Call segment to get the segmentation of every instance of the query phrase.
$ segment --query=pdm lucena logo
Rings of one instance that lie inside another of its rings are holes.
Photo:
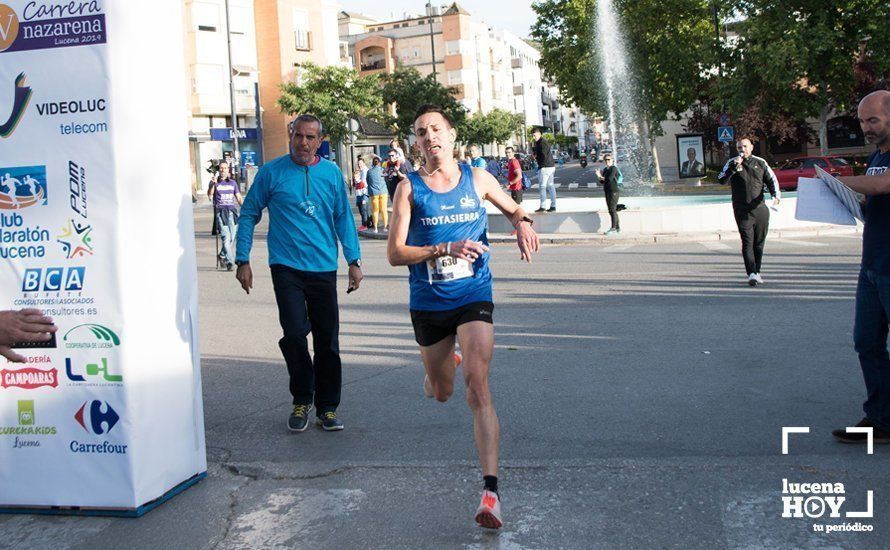
[[[14,79],[14,91],[11,111],[5,122],[0,125],[0,138],[7,138],[11,136],[21,120],[26,109],[32,94],[32,89],[24,84],[26,77],[24,71]],[[0,50],[2,50],[3,35],[0,32]],[[0,20],[2,20],[2,11],[5,6],[0,5]],[[1,30],[3,25],[0,25]]]

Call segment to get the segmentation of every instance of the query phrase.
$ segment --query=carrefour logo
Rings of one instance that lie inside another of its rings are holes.
[[[86,432],[97,435],[101,435],[109,433],[116,425],[121,418],[109,403],[96,400],[84,403],[75,414],[75,419]]]
[[[118,346],[120,345],[120,338],[114,331],[102,325],[96,324],[82,324],[71,329],[64,335],[62,339],[65,343],[65,348],[72,349],[106,349]]]
[[[0,138],[7,138],[12,135],[22,118],[30,99],[32,92],[30,87],[25,86],[25,73],[20,73],[16,78],[14,82],[14,88],[12,108],[7,120],[0,127]],[[0,24],[0,51],[2,51],[3,36],[2,31],[2,24]],[[0,4],[0,21],[2,21],[2,11],[5,6]]]

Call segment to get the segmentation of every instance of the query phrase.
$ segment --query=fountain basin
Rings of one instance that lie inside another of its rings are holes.
[[[737,231],[729,195],[700,195],[677,197],[622,197],[620,202],[628,208],[619,213],[622,235],[646,234],[673,234]],[[524,200],[522,206],[534,218],[534,228],[538,233],[559,234],[578,234],[601,233],[610,228],[611,223],[604,198],[557,198],[557,212],[547,213],[532,213],[540,205],[537,198]],[[834,227],[823,224],[799,221],[794,218],[797,196],[787,196],[782,199],[777,211],[770,210],[770,230],[811,229]],[[513,229],[508,220],[490,203],[486,203],[490,234],[510,233]]]

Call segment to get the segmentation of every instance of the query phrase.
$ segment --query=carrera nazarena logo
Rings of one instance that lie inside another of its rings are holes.
[[[31,390],[46,386],[54,388],[58,386],[58,371],[55,369],[43,370],[31,367],[15,370],[0,370],[0,384],[4,388],[14,387]]]
[[[98,0],[61,2],[29,1],[19,14],[6,4],[0,4],[0,53],[8,52],[47,49],[106,43],[105,15]]]
[[[31,97],[32,91],[30,87],[25,86],[25,73],[20,73],[16,78],[14,82],[14,88],[12,108],[8,118],[0,127],[0,137],[7,138],[12,135],[22,118]],[[3,36],[2,31],[2,23],[0,23],[0,51],[2,51]],[[0,5],[0,21],[2,21],[2,11],[5,6]]]

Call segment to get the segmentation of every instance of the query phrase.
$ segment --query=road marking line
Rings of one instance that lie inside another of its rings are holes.
[[[697,243],[709,250],[714,251],[718,251],[722,252],[724,251],[731,250],[733,247],[721,242],[713,241],[705,241]]]
[[[807,247],[825,247],[830,246],[826,243],[808,241],[804,241],[793,239],[774,239],[774,242],[796,245]]]
[[[579,185],[577,182],[573,182],[569,184],[568,189],[577,189]]]
[[[587,182],[586,186],[589,188],[597,188],[598,186],[596,182],[590,181],[592,182]]]
[[[617,252],[624,251],[631,248],[636,245],[630,244],[622,244],[620,245],[615,245],[609,246],[603,249],[604,252]]]

